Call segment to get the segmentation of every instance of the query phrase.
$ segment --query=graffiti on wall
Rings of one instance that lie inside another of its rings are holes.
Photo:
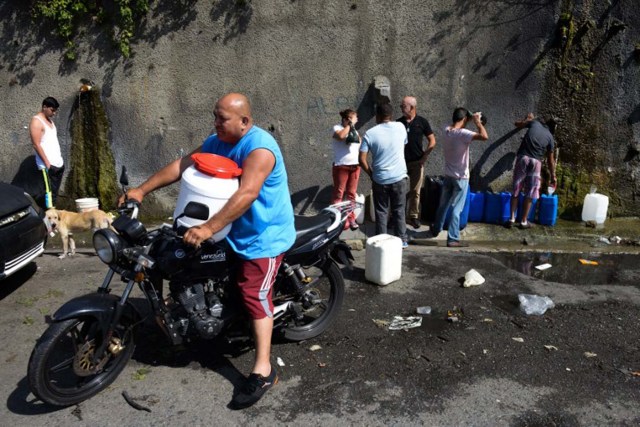
[[[359,103],[357,97],[338,96],[332,99],[319,96],[308,98],[308,100],[306,109],[308,118],[312,118],[320,116],[337,116],[340,111],[348,108],[355,109]]]

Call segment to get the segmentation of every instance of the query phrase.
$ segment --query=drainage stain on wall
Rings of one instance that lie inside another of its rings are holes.
[[[100,98],[100,90],[87,84],[83,84],[73,105],[71,119],[71,144],[69,164],[68,168],[69,172],[65,188],[65,194],[70,200],[87,197],[95,197],[99,199],[100,207],[104,210],[109,210],[115,207],[117,195],[117,184],[114,158],[109,140],[109,122],[104,107]]]
[[[618,1],[608,5],[589,2],[583,3],[572,0],[564,0],[557,26],[557,37],[553,49],[549,49],[549,59],[553,60],[539,104],[540,109],[562,120],[558,127],[555,137],[559,151],[559,165],[557,169],[559,206],[560,216],[566,219],[579,219],[583,199],[593,185],[610,196],[611,202],[610,215],[615,216],[633,211],[634,197],[637,187],[632,177],[637,164],[625,158],[625,154],[614,148],[614,141],[633,141],[631,125],[614,120],[611,110],[618,108],[609,101],[618,88],[620,76],[612,71],[612,65],[621,62],[621,36],[628,26],[615,15],[625,16],[619,12]]]

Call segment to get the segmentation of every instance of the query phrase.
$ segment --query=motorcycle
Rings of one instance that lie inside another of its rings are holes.
[[[138,218],[139,202],[129,199],[118,210],[118,216],[112,223],[113,229],[97,230],[93,236],[93,244],[98,256],[109,268],[104,281],[95,292],[72,299],[59,308],[52,317],[48,328],[35,344],[28,365],[28,380],[32,393],[41,400],[54,406],[70,406],[91,398],[114,382],[134,353],[136,328],[153,315],[173,346],[199,339],[210,340],[220,336],[229,340],[238,334],[247,336],[249,322],[235,282],[235,268],[237,257],[225,240],[215,242],[205,241],[198,249],[183,243],[182,236],[187,228],[177,226],[177,220],[183,216],[203,220],[209,217],[208,206],[190,201],[172,226],[165,224],[149,232]],[[294,245],[285,254],[273,286],[274,320],[274,336],[291,341],[307,340],[323,333],[336,319],[344,299],[344,279],[338,264],[350,265],[353,257],[348,246],[339,238],[348,216],[357,206],[351,201],[328,206],[314,217],[295,216],[296,239]],[[131,304],[130,295],[135,286],[141,288],[149,307],[146,317]],[[110,284],[117,274],[126,284],[120,297],[111,293]],[[125,195],[128,181],[124,167],[120,180]],[[163,283],[168,281],[168,295],[163,295]]]

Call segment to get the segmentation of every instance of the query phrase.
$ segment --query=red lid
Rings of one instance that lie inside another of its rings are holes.
[[[208,153],[194,153],[191,157],[195,164],[195,168],[199,171],[210,176],[225,179],[229,179],[237,177],[242,174],[242,169],[238,167],[237,163],[228,158],[214,154]]]

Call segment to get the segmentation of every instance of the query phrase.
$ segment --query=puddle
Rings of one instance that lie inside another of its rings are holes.
[[[640,255],[636,254],[571,253],[535,252],[519,252],[513,253],[503,252],[485,253],[508,267],[523,274],[547,281],[577,285],[612,285],[635,286],[640,285]],[[583,265],[578,259],[594,261],[599,265]],[[551,267],[541,271],[534,267],[551,263]]]

